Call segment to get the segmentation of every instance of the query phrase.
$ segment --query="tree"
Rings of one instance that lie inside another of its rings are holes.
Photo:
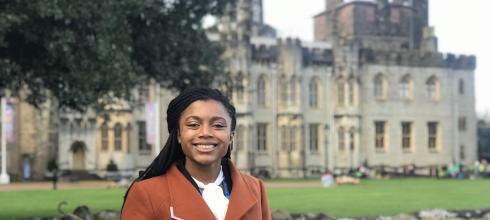
[[[170,89],[181,90],[191,86],[205,86],[225,76],[222,62],[219,58],[222,51],[220,46],[209,41],[202,26],[202,20],[207,15],[221,15],[226,5],[234,2],[234,0],[125,0],[111,1],[89,0],[82,1],[76,0],[0,0],[0,90],[8,88],[16,94],[24,88],[28,88],[27,101],[37,106],[45,101],[50,96],[56,98],[60,106],[82,111],[108,97],[114,97],[130,100],[130,90],[135,86],[151,78]]]

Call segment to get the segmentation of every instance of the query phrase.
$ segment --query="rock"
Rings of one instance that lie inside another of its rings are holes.
[[[395,216],[394,217],[393,215],[392,220],[417,220],[417,217],[413,216],[414,215],[404,214],[400,214]]]
[[[285,210],[277,209],[275,210],[273,210],[271,214],[273,220],[293,220],[292,216]]]
[[[432,209],[430,210],[423,210],[418,213],[419,218],[427,220],[432,219],[441,219],[456,218],[457,216],[457,214],[441,209]]]
[[[95,216],[93,215],[88,207],[84,205],[83,205],[76,208],[73,213],[75,216],[79,217],[84,220],[95,220]]]
[[[333,218],[323,213],[318,213],[320,214],[315,214],[307,215],[307,218],[305,219],[312,220],[332,220],[336,218]]]
[[[482,219],[485,220],[490,220],[490,211],[488,212],[487,213],[483,215]]]
[[[119,211],[107,210],[103,210],[95,215],[95,219],[98,220],[119,220],[120,218],[120,213]]]

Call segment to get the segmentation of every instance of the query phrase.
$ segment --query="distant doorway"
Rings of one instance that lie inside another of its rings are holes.
[[[87,148],[84,142],[80,141],[76,141],[71,145],[70,149],[72,153],[73,161],[73,165],[72,169],[75,170],[84,170],[86,169],[85,162],[85,153],[87,149]]]

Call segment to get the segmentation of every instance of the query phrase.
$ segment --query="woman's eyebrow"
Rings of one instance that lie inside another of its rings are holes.
[[[211,121],[222,120],[224,120],[226,122],[227,121],[226,118],[219,116],[213,116],[215,117],[211,117]]]

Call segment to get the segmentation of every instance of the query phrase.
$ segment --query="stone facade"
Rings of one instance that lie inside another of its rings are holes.
[[[256,174],[289,177],[297,177],[319,173],[327,169],[346,170],[360,165],[401,167],[410,165],[429,168],[458,162],[469,165],[476,160],[476,127],[474,83],[475,56],[441,54],[437,49],[437,39],[428,23],[428,1],[351,1],[327,0],[327,9],[314,18],[315,42],[306,42],[296,39],[283,39],[256,34],[252,31],[249,19],[253,13],[248,1],[238,1],[237,18],[225,17],[222,21],[222,29],[218,36],[211,34],[213,39],[222,41],[229,48],[225,56],[229,61],[229,68],[236,81],[232,97],[239,113],[238,126],[235,143],[238,147],[234,155],[240,168]]]
[[[437,49],[437,40],[428,24],[428,0],[409,1],[401,0],[353,1],[327,0],[327,9],[314,18],[315,41],[309,42],[287,38],[276,38],[274,29],[263,23],[262,1],[239,0],[232,12],[221,18],[218,32],[209,33],[209,39],[222,42],[226,49],[224,56],[233,81],[233,91],[227,91],[237,109],[238,121],[232,156],[240,170],[259,175],[279,177],[300,177],[319,174],[327,169],[344,171],[362,165],[400,167],[411,165],[428,168],[459,162],[469,165],[475,161],[477,153],[474,81],[475,57],[440,53]],[[112,159],[121,170],[134,170],[146,167],[159,150],[152,146],[145,146],[146,120],[144,106],[142,101],[138,107],[115,106],[101,115],[90,113],[83,115],[70,113],[62,114],[59,129],[59,156],[62,169],[82,169],[103,171]],[[160,99],[161,147],[167,137],[165,110],[169,100],[175,95],[163,89],[159,94]],[[136,96],[146,97],[157,92],[149,86],[145,93],[135,92]]]
[[[9,104],[13,110],[13,137],[12,141],[7,141],[7,171],[11,181],[26,181],[43,179],[46,173],[48,161],[54,157],[55,153],[53,144],[56,137],[56,130],[52,129],[51,125],[54,118],[53,113],[50,108],[51,103],[49,101],[37,108],[23,101],[23,97],[24,91],[22,91],[19,98],[9,98]]]

